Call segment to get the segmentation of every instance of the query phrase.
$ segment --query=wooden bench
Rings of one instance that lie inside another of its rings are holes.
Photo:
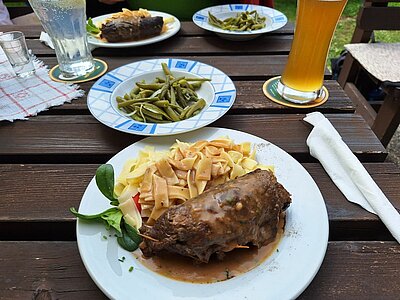
[[[343,88],[352,100],[356,107],[356,112],[362,115],[385,147],[389,143],[400,122],[400,87],[392,84],[385,84],[376,79],[373,75],[366,72],[359,62],[349,53],[344,62],[338,81]],[[400,30],[400,7],[388,6],[389,2],[400,2],[400,0],[389,1],[387,0],[365,0],[365,1],[358,14],[356,26],[351,43],[369,43],[373,35],[374,30]],[[373,83],[382,87],[386,95],[384,100],[377,113],[372,107],[363,94],[363,85],[365,85],[366,73]]]

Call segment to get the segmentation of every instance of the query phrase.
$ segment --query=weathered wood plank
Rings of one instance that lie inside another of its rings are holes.
[[[33,299],[35,294],[45,295],[52,299],[107,299],[96,286],[87,273],[81,261],[75,242],[1,242],[0,244],[1,249],[0,256],[3,271],[0,275],[0,299]],[[397,299],[400,292],[400,246],[394,242],[330,242],[327,251],[324,261],[318,273],[310,285],[298,299]]]
[[[57,162],[101,162],[142,137],[119,132],[99,123],[92,115],[78,115],[46,116],[42,115],[31,119],[27,122],[0,123],[0,162],[48,162],[52,155]],[[263,138],[277,145],[294,156],[301,161],[311,160],[305,140],[312,128],[302,120],[305,115],[284,115],[280,114],[270,115],[225,115],[211,126],[229,128],[250,133]],[[362,161],[383,161],[386,156],[386,151],[361,116],[350,114],[328,114],[327,116],[336,128],[350,148]]]
[[[9,31],[14,31],[16,30],[24,32],[26,38],[31,39],[39,39],[40,33],[44,29],[40,26],[28,26],[4,25],[0,27],[0,31],[6,32]],[[182,36],[200,36],[215,35],[212,32],[204,30],[200,28],[192,22],[187,21],[185,22],[181,22],[181,28],[177,35]],[[294,23],[289,22],[282,28],[272,32],[268,33],[268,35],[273,35],[294,34]]]
[[[224,72],[233,79],[240,80],[265,80],[274,76],[280,75],[283,71],[287,61],[287,55],[254,55],[244,56],[239,59],[234,56],[192,56],[184,55],[179,57],[181,58],[198,61],[214,66]],[[114,69],[127,64],[148,59],[152,59],[155,57],[147,56],[132,56],[133,52],[123,57],[95,56],[103,60],[108,64],[109,70],[114,70]],[[41,57],[40,59],[50,68],[58,64],[55,57]],[[331,73],[326,68],[325,73],[325,79],[331,79]],[[171,56],[163,56],[167,58]]]
[[[397,299],[400,292],[400,247],[398,243],[394,242],[330,242],[325,259],[320,269],[312,283],[298,299]]]
[[[14,239],[18,238],[23,240],[32,239],[61,239],[58,231],[49,231],[45,228],[51,223],[65,231],[65,240],[73,239],[75,219],[69,212],[70,207],[78,208],[84,191],[95,173],[98,164],[46,165],[26,164],[28,165],[5,164],[0,166],[0,189],[4,195],[7,195],[7,201],[0,202],[0,239]],[[376,216],[369,213],[355,204],[348,202],[327,175],[320,164],[314,163],[307,163],[303,165],[315,180],[320,189],[326,203],[330,222],[330,237],[335,240],[352,238],[367,239],[393,239]],[[396,208],[400,209],[400,169],[389,163],[366,163],[365,167]],[[36,233],[26,229],[31,228],[33,222],[38,229]],[[18,227],[10,225],[19,223]],[[22,182],[24,189],[20,188]]]
[[[347,96],[336,81],[330,80],[325,81],[325,85],[329,91],[330,97],[328,101],[320,107],[309,109],[299,109],[286,107],[271,101],[266,98],[262,91],[262,86],[265,81],[234,81],[237,91],[237,97],[233,106],[228,114],[268,113],[288,113],[292,114],[299,113],[305,113],[316,110],[325,113],[353,113],[355,109],[351,100]],[[56,106],[45,112],[48,115],[69,113],[68,114],[76,113],[89,114],[86,95],[61,106]],[[87,92],[88,92],[93,84],[92,82],[80,83],[80,87]]]
[[[245,47],[240,43],[224,40],[214,35],[204,37],[196,36],[188,36],[183,38],[178,36],[171,37],[171,38],[155,44],[146,45],[145,47],[127,48],[98,48],[93,51],[93,56],[126,56],[133,53],[140,56],[149,55],[168,55],[172,56],[185,55],[196,55],[200,56],[205,55],[225,55],[231,53],[236,55],[259,54],[287,54],[290,50],[293,35],[264,35],[256,39],[247,42]],[[55,52],[37,39],[27,39],[27,44],[36,56],[54,56]]]

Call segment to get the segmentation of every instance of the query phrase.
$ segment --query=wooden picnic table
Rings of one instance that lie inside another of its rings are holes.
[[[362,118],[354,113],[355,108],[336,81],[330,79],[330,73],[326,72],[325,84],[330,93],[330,100],[320,107],[302,110],[284,107],[267,100],[260,89],[264,81],[281,73],[285,65],[293,36],[293,23],[279,30],[247,42],[229,42],[198,28],[192,22],[183,22],[180,32],[175,36],[159,43],[138,48],[116,49],[99,48],[93,51],[93,55],[107,62],[110,70],[131,62],[150,58],[177,57],[195,60],[215,66],[231,77],[237,87],[237,99],[231,111],[210,126],[230,128],[250,133],[270,141],[285,150],[301,163],[313,177],[321,191],[327,206],[330,227],[328,248],[322,267],[312,282],[299,299],[398,299],[400,292],[400,247],[377,217],[347,201],[327,175],[321,165],[311,157],[305,142],[311,128],[302,120],[306,112],[321,111],[330,120],[355,155],[360,159],[386,195],[396,207],[400,209],[400,169],[385,160],[387,152]],[[52,108],[26,121],[0,122],[0,190],[2,195],[0,205],[0,299],[82,299],[101,299],[106,298],[89,276],[80,258],[76,242],[75,219],[67,210],[73,206],[78,208],[83,192],[99,166],[125,147],[143,137],[115,131],[98,122],[90,113],[86,104],[86,96],[67,104]],[[21,30],[26,34],[28,46],[36,56],[51,68],[56,64],[55,52],[39,41],[40,27],[2,26],[0,31]],[[80,85],[87,93],[94,82],[88,82]]]

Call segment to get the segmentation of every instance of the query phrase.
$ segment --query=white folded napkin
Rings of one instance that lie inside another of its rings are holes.
[[[40,41],[52,49],[54,49],[54,46],[50,37],[47,33],[42,31],[39,38]],[[97,48],[97,47],[91,44],[89,44],[89,48],[91,52],[92,51]]]
[[[343,141],[341,137],[329,121],[320,112],[314,112],[306,115],[304,120],[314,126],[306,142],[310,149],[310,154],[314,157],[318,159],[332,180],[345,196],[348,201],[358,204],[370,212],[378,215],[397,241],[400,243],[400,215],[393,206],[362,165],[357,158]]]
[[[41,33],[39,39],[39,40],[52,49],[54,49],[54,46],[50,37],[46,32],[41,31]]]

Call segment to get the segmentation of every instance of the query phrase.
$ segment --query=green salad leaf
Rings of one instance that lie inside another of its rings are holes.
[[[90,215],[86,215],[78,213],[74,207],[70,207],[70,212],[78,218],[88,221],[104,221],[106,229],[108,230],[112,227],[120,233],[122,233],[121,230],[121,220],[123,216],[123,215],[119,208],[114,207],[106,210],[105,211],[98,214]]]
[[[95,177],[96,182],[97,186],[103,195],[113,202],[110,204],[114,205],[118,205],[118,201],[115,196],[114,193],[114,170],[112,165],[110,164],[103,164],[97,169]]]
[[[109,230],[112,226],[117,232],[117,243],[123,248],[128,251],[133,251],[137,249],[142,239],[137,229],[131,226],[124,221],[123,215],[119,207],[112,207],[100,213],[91,215],[87,215],[77,212],[75,208],[71,206],[70,212],[79,219],[94,222],[104,222],[106,229]],[[97,169],[95,178],[97,186],[104,196],[109,199],[111,205],[118,206],[119,203],[114,194],[114,170],[111,164],[103,164]]]
[[[123,220],[123,224],[121,227],[122,231],[122,235],[117,238],[117,241],[119,245],[123,248],[128,251],[132,251],[136,250],[139,246],[139,245],[142,240],[137,230],[125,222]]]
[[[86,28],[87,32],[92,34],[96,35],[100,33],[100,29],[94,24],[92,19],[90,17],[87,21]]]

